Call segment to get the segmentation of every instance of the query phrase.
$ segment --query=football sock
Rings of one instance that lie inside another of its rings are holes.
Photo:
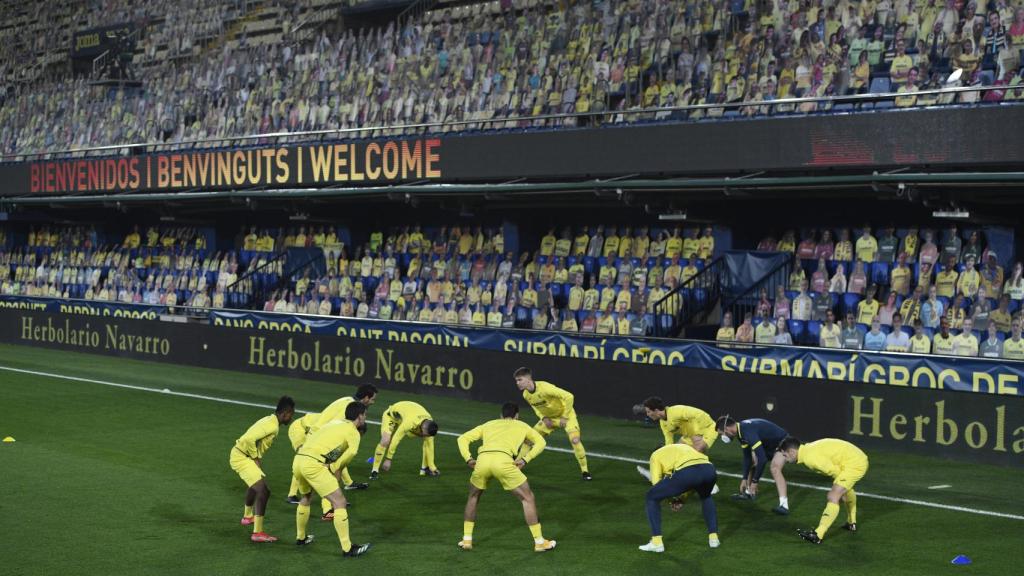
[[[580,443],[572,444],[572,448],[575,456],[579,464],[580,468],[582,472],[588,472],[588,467],[586,453],[584,447],[581,442]]]
[[[244,510],[243,515],[244,518],[251,518],[253,515],[253,506],[244,506]]]
[[[469,521],[464,521],[464,533],[463,540],[472,540],[472,536],[474,528],[475,522]]]
[[[779,500],[779,506],[788,509],[788,497],[780,497]]]
[[[815,531],[819,538],[822,539],[837,516],[839,509],[839,505],[834,503],[829,502],[826,506],[822,515],[819,525]]]
[[[541,523],[536,523],[538,524],[530,525],[529,528],[531,533],[534,538],[536,544],[540,544],[544,542],[544,538],[542,534]]]
[[[326,514],[332,510],[332,505],[328,499],[322,497],[321,502],[322,514]]]
[[[293,476],[291,482],[288,493],[288,497],[298,496],[299,484],[297,479]]]
[[[338,536],[343,552],[348,552],[353,547],[349,537],[349,527],[347,510],[343,508],[335,510],[333,524]]]
[[[253,526],[253,533],[259,533],[263,532],[263,526],[264,516],[257,515],[253,517],[254,521]]]
[[[353,484],[353,480],[346,467],[341,469],[341,479],[343,483],[342,486],[348,486]]]
[[[372,472],[378,472],[380,468],[381,464],[384,459],[386,451],[386,448],[378,444],[376,447],[374,454],[374,460],[372,468]]]
[[[435,470],[436,466],[434,456],[434,437],[425,437],[423,443],[423,450],[422,467],[426,468],[429,470]]]
[[[307,504],[303,504],[299,503],[297,507],[296,516],[296,526],[297,540],[304,540],[306,536],[306,530],[310,514],[310,506]]]
[[[650,542],[651,544],[658,545],[663,545],[663,538],[660,534],[656,536],[652,536]]]
[[[845,496],[848,515],[848,522],[854,525],[857,521],[856,519],[857,507],[857,498],[856,493],[852,490],[848,490]]]

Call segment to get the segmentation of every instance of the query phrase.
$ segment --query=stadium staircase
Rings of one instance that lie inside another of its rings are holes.
[[[778,287],[782,286],[784,290],[788,290],[788,281],[793,265],[793,259],[790,255],[771,268],[755,282],[744,288],[737,286],[738,290],[731,291],[723,300],[721,308],[722,314],[726,311],[731,312],[736,327],[742,322],[746,313],[750,312],[755,319],[758,315],[757,309],[762,289],[766,289],[770,299],[774,299]]]
[[[793,264],[792,257],[753,252],[731,251],[714,260],[696,275],[678,286],[655,304],[655,316],[658,320],[654,332],[658,337],[682,337],[712,339],[725,311],[731,311],[736,325],[741,322],[746,312],[756,312],[760,291],[765,287],[773,296],[778,286],[786,287]],[[763,263],[756,265],[747,263],[749,258]],[[679,305],[676,314],[670,314],[674,305]]]
[[[662,337],[678,337],[688,325],[704,323],[717,306],[721,296],[723,273],[725,269],[725,263],[723,257],[718,257],[692,277],[679,285],[654,304],[654,313],[657,320],[655,327],[655,335]],[[674,314],[671,310],[678,307]]]

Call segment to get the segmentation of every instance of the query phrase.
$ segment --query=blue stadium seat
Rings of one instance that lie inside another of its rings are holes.
[[[872,267],[871,282],[881,286],[888,286],[890,283],[890,272],[891,264],[886,262],[876,262],[871,265]]]
[[[799,320],[788,320],[788,326],[794,343],[798,343],[802,342],[805,333],[807,329],[807,322]]]
[[[869,92],[873,94],[885,94],[890,93],[891,84],[890,79],[887,75],[880,75],[873,77],[870,83]]]
[[[819,343],[822,323],[819,321],[810,321],[807,325],[807,330],[805,340],[805,344],[811,346],[815,346]]]
[[[842,311],[844,315],[850,312],[856,313],[857,306],[863,298],[862,296],[854,293],[847,293],[843,295],[843,307]]]

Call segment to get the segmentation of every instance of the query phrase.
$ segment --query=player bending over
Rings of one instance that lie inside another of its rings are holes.
[[[708,532],[708,543],[711,548],[717,548],[720,544],[718,533],[716,508],[712,496],[712,490],[716,483],[717,473],[707,456],[685,444],[670,444],[656,450],[650,458],[651,487],[646,494],[646,508],[652,536],[648,543],[639,547],[640,551],[661,553],[665,550],[662,538],[661,515],[661,501],[672,498],[672,510],[680,510],[686,493],[691,490],[695,491],[701,500],[702,511]]]
[[[367,553],[371,544],[354,545],[350,540],[347,504],[336,475],[340,469],[346,466],[357,453],[360,441],[361,429],[365,430],[365,419],[366,407],[362,403],[354,402],[345,407],[344,420],[334,420],[309,436],[294,458],[292,468],[293,476],[298,481],[301,498],[296,510],[296,543],[301,546],[311,544],[314,537],[306,533],[310,512],[311,492],[314,490],[329,501],[334,511],[332,521],[345,557],[354,557]]]
[[[648,418],[659,423],[666,445],[674,443],[677,434],[680,442],[690,445],[698,451],[704,453],[712,447],[718,436],[714,421],[707,412],[694,407],[683,405],[666,406],[663,400],[659,397],[648,397],[643,404]]]
[[[540,420],[533,428],[545,437],[558,428],[562,428],[568,437],[582,473],[582,479],[586,481],[593,480],[589,471],[585,449],[582,444],[580,426],[573,406],[574,395],[546,381],[534,381],[530,368],[520,367],[513,374],[517,388],[522,392],[524,398],[531,406]],[[529,446],[523,446],[519,453],[520,457],[529,450]]]
[[[254,542],[273,542],[278,539],[264,532],[264,518],[266,507],[270,494],[261,465],[261,460],[271,446],[282,425],[289,424],[294,416],[295,404],[292,398],[283,395],[279,400],[274,414],[266,416],[255,422],[235,443],[230,452],[229,463],[232,468],[248,486],[241,525],[253,525],[253,532],[250,539]]]
[[[522,503],[525,519],[534,539],[534,551],[543,553],[556,547],[556,541],[544,539],[539,521],[534,495],[521,469],[545,448],[546,442],[539,432],[518,420],[519,408],[515,403],[505,403],[501,409],[502,418],[487,422],[459,436],[457,442],[461,455],[473,471],[470,478],[470,488],[464,515],[464,535],[458,546],[464,550],[472,550],[472,538],[478,503],[491,478],[496,478],[505,490],[513,493]],[[471,454],[470,445],[478,441],[483,441],[474,460]],[[525,442],[530,444],[529,452],[517,458],[516,452]]]
[[[380,471],[386,472],[390,470],[393,457],[401,440],[406,437],[421,437],[423,441],[420,475],[435,477],[441,475],[434,462],[434,438],[438,431],[438,427],[424,407],[417,403],[409,401],[400,401],[388,407],[384,412],[381,428],[381,440],[375,451],[373,466],[370,477],[371,480],[378,479]]]
[[[838,514],[840,499],[846,503],[847,513],[847,523],[842,527],[852,532],[857,531],[856,518],[856,494],[853,489],[855,484],[866,474],[869,464],[867,455],[853,444],[843,440],[828,438],[805,444],[791,437],[782,442],[780,449],[786,463],[797,462],[816,472],[833,478],[833,484],[827,495],[827,503],[816,530],[798,530],[798,534],[804,539],[819,545]]]
[[[743,470],[739,493],[732,496],[736,500],[753,500],[758,495],[758,484],[766,465],[770,462],[770,470],[779,494],[779,505],[772,510],[779,515],[789,515],[786,481],[781,471],[785,462],[783,454],[777,452],[781,443],[788,435],[784,429],[767,420],[756,418],[737,421],[728,416],[723,416],[716,421],[716,429],[721,436],[723,443],[728,443],[733,439],[737,439],[743,452]]]

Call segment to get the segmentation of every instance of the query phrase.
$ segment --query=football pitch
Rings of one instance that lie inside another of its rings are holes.
[[[858,533],[843,532],[844,510],[821,546],[801,541],[795,530],[817,526],[829,480],[794,464],[786,467],[792,515],[780,518],[770,511],[777,502],[773,483],[763,483],[756,503],[736,503],[727,496],[738,489],[741,454],[737,444],[717,443],[710,452],[723,491],[716,497],[722,547],[709,550],[699,505],[692,501],[680,512],[663,514],[666,554],[649,554],[636,549],[650,538],[642,499],[648,485],[634,469],[663,441],[658,428],[640,423],[579,415],[594,481],[585,484],[562,432],[549,436],[549,449],[524,469],[536,494],[545,536],[559,542],[556,551],[536,555],[518,502],[494,481],[480,503],[472,552],[458,549],[469,473],[452,436],[499,415],[499,405],[423,395],[398,394],[384,386],[368,417],[376,423],[387,404],[407,398],[424,404],[442,428],[436,445],[440,478],[419,477],[420,443],[415,438],[402,441],[391,471],[365,491],[349,492],[352,541],[374,545],[366,557],[343,559],[331,522],[320,522],[316,504],[309,528],[317,540],[310,548],[294,546],[294,507],[285,502],[293,454],[284,427],[263,462],[272,493],[266,517],[266,531],[281,538],[274,544],[251,544],[248,527],[240,525],[245,486],[228,465],[228,454],[235,440],[283,394],[293,395],[300,411],[318,411],[337,397],[353,394],[353,387],[12,346],[0,345],[0,437],[13,436],[17,442],[0,444],[0,574],[199,574],[222,575],[367,573],[372,574],[855,574],[1016,573],[1024,534],[1024,501],[1021,470],[867,450],[872,466],[858,489]],[[350,470],[357,481],[366,479],[380,428],[371,425]],[[493,374],[493,381],[476,385],[507,386],[509,400],[519,400],[525,422],[536,421],[507,374]],[[554,382],[582,397],[587,382]],[[970,557],[974,564],[964,567],[949,564],[958,553]],[[667,402],[701,405],[700,398],[666,398]]]

